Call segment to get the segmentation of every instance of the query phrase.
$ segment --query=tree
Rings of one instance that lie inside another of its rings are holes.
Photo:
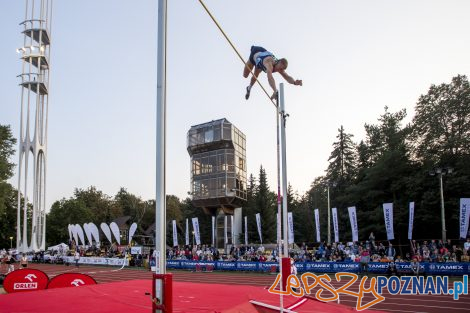
[[[16,143],[16,140],[13,136],[9,126],[0,125],[0,247],[10,247],[11,242],[9,238],[12,237],[16,238],[16,221],[17,199],[17,190],[6,181],[13,175],[13,171],[15,164],[9,161],[15,151],[13,147]]]
[[[459,75],[451,79],[451,84],[432,85],[426,95],[421,95],[415,108],[416,114],[413,120],[413,139],[415,156],[422,161],[429,160],[434,163],[438,163],[442,161],[447,162],[453,160],[457,156],[470,153],[470,85],[468,79],[465,75]]]
[[[256,205],[257,209],[260,214],[261,218],[261,223],[263,238],[263,243],[271,243],[276,242],[276,208],[276,198],[275,194],[270,191],[267,182],[267,178],[265,170],[262,166],[260,166],[259,177],[259,183],[257,193],[255,198],[256,200]]]
[[[356,167],[356,152],[355,145],[352,140],[353,135],[345,132],[342,125],[338,130],[339,132],[337,136],[338,141],[333,143],[333,149],[328,160],[330,162],[327,171],[327,176],[330,181],[334,181],[338,183],[350,182],[355,177]]]

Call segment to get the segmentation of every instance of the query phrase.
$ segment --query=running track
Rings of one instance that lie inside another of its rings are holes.
[[[470,313],[470,295],[461,295],[458,301],[454,301],[451,295],[388,295],[387,291],[384,293],[386,300],[372,307],[372,309],[382,310],[390,312],[421,313]],[[90,275],[99,283],[104,283],[116,281],[123,281],[135,279],[151,279],[151,272],[142,269],[126,268],[122,269],[99,266],[82,265],[78,268],[72,266],[44,264],[30,264],[30,267],[39,269],[47,273],[50,279],[51,278],[62,273],[73,272],[79,272]],[[268,287],[276,280],[274,275],[266,274],[241,272],[213,272],[209,273],[182,271],[172,271],[174,280],[181,282],[194,282],[228,284],[236,284]],[[355,307],[356,303],[356,298],[342,294],[340,297],[340,303],[348,306]],[[374,299],[373,295],[369,294],[362,299],[364,304]],[[344,283],[332,282],[332,284],[335,288],[339,288]],[[358,283],[355,283],[356,288],[350,286],[350,290],[357,291]],[[449,281],[449,288],[452,288],[451,284]],[[316,292],[315,288],[312,293]],[[325,297],[331,296],[326,294]]]

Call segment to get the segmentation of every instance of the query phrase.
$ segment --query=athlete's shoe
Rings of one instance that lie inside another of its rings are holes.
[[[247,86],[246,88],[246,92],[245,99],[248,100],[250,96],[251,86]]]

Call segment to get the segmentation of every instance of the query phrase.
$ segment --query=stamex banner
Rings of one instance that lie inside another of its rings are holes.
[[[460,238],[465,239],[467,236],[469,226],[470,210],[470,198],[461,198],[460,201],[460,217],[459,221],[460,227]]]
[[[334,230],[335,242],[339,242],[339,234],[338,221],[337,208],[332,208],[332,212],[333,224]]]
[[[384,218],[387,235],[387,240],[394,240],[393,218],[393,203],[384,203],[383,206]]]
[[[349,216],[351,225],[352,233],[352,241],[354,242],[358,241],[358,228],[356,212],[356,207],[354,206],[352,207],[348,207]]]
[[[411,240],[412,238],[412,234],[414,218],[414,202],[410,202],[409,205],[409,224],[408,235],[408,239]]]

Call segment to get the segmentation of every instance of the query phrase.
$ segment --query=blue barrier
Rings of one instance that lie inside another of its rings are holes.
[[[167,268],[178,269],[196,270],[197,265],[203,267],[212,266],[214,270],[237,271],[244,271],[271,272],[278,271],[279,264],[272,262],[249,262],[241,261],[237,262],[219,261],[203,261],[181,260],[167,260]],[[330,273],[343,272],[360,273],[360,263],[352,262],[297,262],[296,266],[299,273],[307,272],[320,273]],[[420,263],[421,272],[431,275],[457,275],[455,276],[468,275],[470,272],[470,263]],[[368,272],[376,274],[387,274],[388,263],[370,262],[368,265]],[[407,275],[412,273],[411,265],[408,261],[403,263],[396,263],[397,269],[400,275]]]

